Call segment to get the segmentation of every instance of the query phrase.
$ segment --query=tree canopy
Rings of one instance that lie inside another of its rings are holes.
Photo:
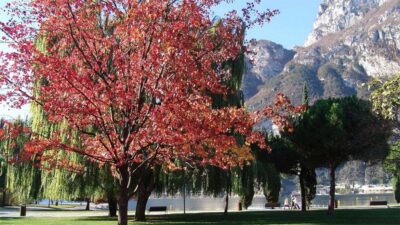
[[[316,167],[322,167],[329,168],[331,181],[331,189],[330,193],[331,197],[329,209],[333,210],[334,206],[335,172],[336,168],[342,163],[351,159],[374,160],[383,160],[387,153],[388,147],[388,139],[391,133],[390,124],[385,120],[372,112],[372,107],[370,103],[364,100],[359,99],[354,96],[334,99],[333,98],[316,101],[301,117],[296,124],[296,132],[293,133],[292,138],[299,148],[304,150],[302,156],[306,158],[308,162],[312,164]]]
[[[373,86],[378,86],[371,94],[370,98],[373,104],[374,110],[386,117],[392,119],[399,121],[400,105],[400,75],[397,75],[384,82],[375,82]]]
[[[248,143],[258,141],[263,144],[262,135],[251,131],[256,119],[243,108],[231,107],[213,108],[210,93],[228,96],[231,90],[224,82],[228,80],[231,74],[225,63],[236,59],[245,48],[242,44],[244,37],[243,24],[250,26],[268,21],[277,12],[267,10],[263,12],[256,10],[256,4],[248,3],[241,16],[235,11],[228,14],[216,23],[211,19],[210,9],[222,1],[216,0],[196,0],[178,1],[172,0],[148,1],[108,0],[104,1],[68,0],[55,1],[37,0],[30,2],[21,1],[19,5],[6,5],[10,12],[16,16],[6,23],[1,23],[0,28],[11,43],[11,53],[0,53],[2,61],[0,65],[0,86],[5,87],[0,99],[18,107],[30,102],[41,105],[50,123],[65,125],[66,133],[51,129],[51,135],[44,138],[40,133],[31,132],[31,139],[25,146],[25,154],[40,155],[41,159],[36,166],[45,166],[54,168],[65,167],[75,170],[82,169],[80,161],[71,161],[70,154],[79,154],[99,165],[108,164],[119,185],[119,224],[127,224],[127,213],[128,199],[144,181],[145,171],[150,171],[154,165],[163,165],[172,170],[177,167],[177,159],[193,164],[217,166],[226,169],[238,164],[242,158],[237,155],[250,154],[249,148],[241,148],[232,134],[237,133],[243,135]],[[67,141],[77,138],[80,144]],[[66,156],[62,159],[58,157],[61,151]],[[42,82],[37,91],[35,84]]]

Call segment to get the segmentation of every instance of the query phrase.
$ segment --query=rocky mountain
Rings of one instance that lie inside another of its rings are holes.
[[[313,31],[309,36],[304,46],[296,48],[292,51],[284,49],[280,46],[266,41],[260,41],[252,45],[257,55],[247,57],[254,62],[247,65],[248,69],[244,79],[243,90],[248,99],[245,104],[252,110],[257,110],[270,103],[278,92],[282,92],[289,96],[294,103],[300,103],[304,83],[307,83],[311,99],[315,100],[319,98],[335,97],[356,94],[361,97],[367,96],[368,92],[367,83],[375,77],[386,78],[400,71],[400,0],[324,0],[320,7]]]
[[[246,57],[246,72],[244,76],[242,89],[244,93],[245,99],[247,99],[255,95],[258,91],[259,86],[268,82],[272,78],[273,78],[281,72],[286,64],[291,60],[292,60],[295,53],[294,51],[285,49],[284,47],[271,41],[262,40],[260,41],[251,42],[248,48],[249,52]]]
[[[365,16],[370,10],[382,5],[382,4],[388,0],[342,0],[338,1],[332,0],[325,0],[319,7],[318,17],[314,24],[314,29],[307,39],[305,46],[309,46],[316,42],[323,37],[329,34],[333,33],[338,32],[345,29],[350,27],[365,17]]]
[[[308,86],[311,102],[321,98],[346,96],[355,94],[361,97],[368,97],[369,92],[367,83],[375,78],[385,79],[400,72],[400,0],[324,0],[320,7],[313,29],[303,47],[297,47],[293,50],[288,50],[277,44],[267,41],[259,41],[251,44],[250,49],[257,54],[247,56],[247,68],[242,87],[246,98],[246,105],[251,110],[258,110],[271,103],[277,93],[281,92],[287,95],[296,105],[301,103],[304,82]],[[358,161],[351,161],[338,168],[338,182],[345,183],[388,183],[391,177],[384,172],[381,165],[368,166]],[[328,184],[326,171],[319,170],[318,180],[320,184]]]

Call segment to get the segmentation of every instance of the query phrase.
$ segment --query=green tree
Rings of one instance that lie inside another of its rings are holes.
[[[394,185],[393,183],[394,188],[394,192],[395,198],[397,203],[400,203],[400,180],[397,178],[399,177],[398,174],[394,180]]]
[[[109,216],[116,216],[116,182],[110,172],[110,167],[106,164],[100,168],[94,163],[83,156],[76,154],[65,154],[65,152],[59,152],[51,157],[57,157],[62,163],[64,159],[68,159],[68,163],[72,163],[84,165],[83,170],[75,169],[71,167],[73,169],[68,170],[62,167],[54,170],[41,170],[37,177],[40,177],[40,183],[41,197],[55,200],[59,199],[68,200],[82,200],[86,201],[86,210],[90,210],[90,201],[107,199],[109,206]],[[76,146],[81,145],[76,131],[69,130],[64,122],[60,123],[50,123],[47,116],[43,111],[40,105],[33,103],[31,107],[31,118],[30,127],[31,131],[42,136],[42,138],[50,138],[52,132],[56,131],[63,135],[63,142]],[[55,165],[49,165],[44,161],[42,167],[51,167]],[[41,94],[37,92],[36,94]]]
[[[297,135],[291,135],[291,133],[286,133],[287,136],[291,137],[297,153],[299,158],[299,162],[298,164],[300,168],[299,175],[299,179],[301,194],[301,199],[302,211],[305,212],[308,205],[310,205],[312,200],[315,196],[316,192],[316,182],[315,165],[306,152],[308,150],[302,148],[296,144],[296,139],[292,139]],[[309,103],[308,88],[307,83],[304,83],[302,103],[306,108],[307,111],[309,107]],[[297,129],[295,126],[293,132],[304,132],[304,131]],[[295,119],[301,119],[301,116]]]
[[[393,178],[392,181],[394,190],[395,198],[398,203],[400,203],[400,141],[399,140],[390,147],[390,151],[384,162],[384,165],[385,169],[393,174]]]
[[[238,194],[240,198],[240,202],[244,209],[247,209],[252,203],[253,198],[255,193],[255,178],[257,171],[257,163],[253,161],[247,165],[245,165],[242,167],[235,168],[234,172],[235,176],[233,178],[233,191]]]
[[[274,136],[269,137],[269,142],[273,151],[269,154],[261,151],[261,155],[259,157],[273,164],[277,171],[281,173],[286,174],[298,176],[299,180],[302,197],[302,203],[304,199],[304,202],[301,209],[306,210],[306,206],[310,204],[311,200],[315,197],[316,187],[316,180],[315,169],[311,163],[301,154],[302,152],[291,137],[292,133],[300,132],[295,125],[293,131],[294,132],[281,132],[280,136]]]
[[[371,93],[370,98],[373,104],[373,109],[380,114],[387,118],[391,119],[394,123],[398,129],[400,126],[400,74],[393,77],[385,82],[376,81],[372,85],[375,90]],[[400,162],[400,141],[397,141],[391,146],[389,154],[385,161],[385,168],[393,174],[393,186],[395,193],[396,201],[400,203],[400,166],[398,166]]]
[[[335,193],[335,169],[342,163],[350,159],[377,160],[381,160],[385,157],[388,147],[387,140],[391,133],[390,128],[387,122],[372,112],[371,104],[364,100],[353,97],[319,100],[305,112],[297,122],[296,127],[298,132],[292,134],[297,146],[306,151],[302,156],[306,158],[309,162],[317,167],[325,167],[329,169],[330,173],[330,203],[328,209],[330,213],[334,211]]]
[[[29,127],[29,123],[18,119],[7,123],[3,119],[0,123],[0,130],[3,134],[0,140],[0,154],[2,159],[2,173],[0,185],[3,191],[3,205],[6,205],[6,193],[10,194],[8,198],[11,203],[20,203],[24,204],[36,199],[40,196],[41,192],[40,187],[40,170],[34,165],[21,162],[21,160],[24,156],[22,153],[25,143],[29,140],[30,136],[28,133],[22,132]],[[34,156],[32,160],[37,163],[38,156]],[[16,162],[13,164],[7,163],[10,161]]]
[[[400,97],[399,99],[400,91],[400,74],[399,74],[384,82],[377,81],[372,84],[372,87],[376,89],[371,93],[370,98],[373,104],[373,109],[377,112],[384,116],[384,117],[392,119],[396,121],[400,121]]]

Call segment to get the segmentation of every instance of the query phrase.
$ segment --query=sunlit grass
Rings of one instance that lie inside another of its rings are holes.
[[[243,225],[280,224],[319,225],[326,224],[343,225],[350,224],[365,225],[376,224],[374,225],[391,224],[396,225],[400,224],[400,209],[376,209],[354,210],[339,210],[335,211],[334,215],[328,216],[324,210],[316,210],[305,213],[298,211],[277,211],[255,212],[233,212],[226,216],[220,213],[210,213],[188,214],[184,215],[180,214],[149,216],[147,222],[142,223],[134,222],[131,216],[129,224],[133,225],[138,224],[157,224],[161,225],[170,224],[186,224],[190,225],[211,224],[217,224],[232,225],[236,224]],[[0,218],[0,224],[5,225],[9,225],[13,224],[20,225],[88,225],[92,224],[99,225],[112,225],[116,224],[116,218],[102,217],[74,217],[54,218],[50,217],[44,218],[28,218]]]

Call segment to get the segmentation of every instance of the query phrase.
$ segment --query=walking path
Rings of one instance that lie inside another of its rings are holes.
[[[95,205],[93,208],[92,206],[90,211],[85,211],[85,206],[81,206],[77,205],[76,207],[66,208],[54,208],[31,206],[27,206],[27,217],[79,217],[102,216],[108,216],[108,210],[101,205]],[[15,206],[8,207],[0,208],[0,217],[20,217],[19,207]],[[387,208],[388,206],[343,206],[338,209],[368,209]],[[278,207],[274,209],[267,209],[260,207],[249,207],[248,211],[281,211],[285,210],[287,211],[290,209],[283,209],[282,207]],[[216,212],[214,211],[191,211],[187,210],[188,213],[199,213]],[[183,214],[183,211],[170,211],[166,214]],[[311,210],[324,210],[325,208],[311,208]],[[165,214],[164,212],[159,213],[157,212],[151,212],[152,215],[159,214]],[[130,210],[128,214],[133,216],[134,211]],[[399,207],[398,205],[389,206],[391,208]]]

